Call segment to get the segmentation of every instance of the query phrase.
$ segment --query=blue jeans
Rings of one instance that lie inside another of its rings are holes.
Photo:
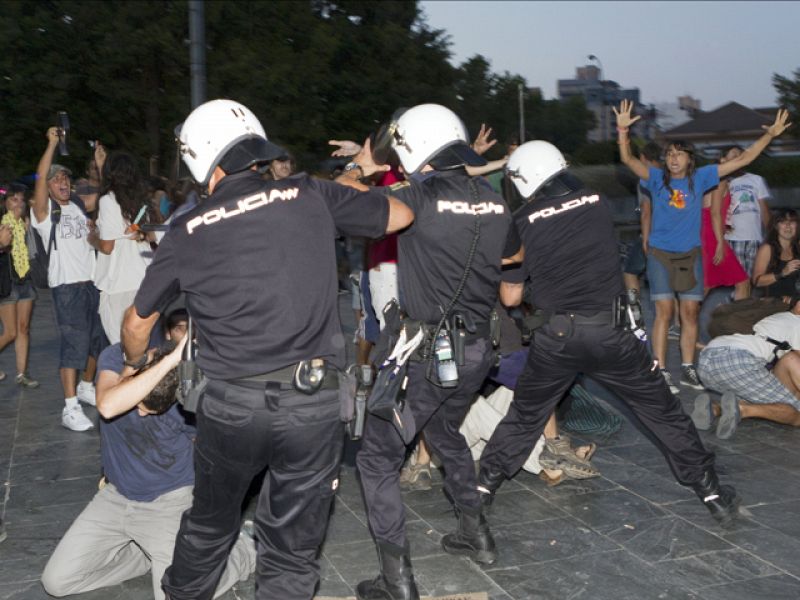
[[[59,331],[60,345],[60,355],[59,368],[85,369],[88,356],[97,357],[104,346],[104,336],[98,312],[99,300],[99,293],[92,282],[88,281],[58,286],[51,289],[56,323]]]

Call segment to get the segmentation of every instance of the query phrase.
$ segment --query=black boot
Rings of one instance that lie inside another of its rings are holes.
[[[480,494],[481,504],[485,509],[489,509],[493,501],[495,493],[502,484],[505,479],[505,475],[501,472],[492,470],[491,468],[482,466],[478,476],[478,490]]]
[[[738,513],[738,507],[740,500],[732,486],[720,485],[716,472],[712,467],[705,472],[703,477],[699,482],[692,484],[692,488],[711,513],[712,517],[724,526],[730,525]]]
[[[408,547],[403,547],[385,542],[378,542],[377,547],[381,573],[374,580],[360,582],[357,586],[357,600],[419,600],[420,597],[414,580]]]
[[[455,510],[459,521],[457,531],[443,536],[441,543],[444,550],[449,554],[469,556],[472,560],[480,564],[490,565],[496,562],[496,548],[495,543],[481,509],[470,509],[456,506]]]

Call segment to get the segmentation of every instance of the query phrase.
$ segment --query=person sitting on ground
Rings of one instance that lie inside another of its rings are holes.
[[[800,426],[800,354],[792,349],[800,349],[800,294],[795,293],[790,302],[790,309],[764,318],[754,326],[752,335],[734,334],[714,338],[699,355],[698,371],[706,386],[722,394],[720,406],[712,404],[709,394],[701,394],[697,396],[692,417],[696,427],[702,430],[710,430],[715,416],[720,416],[715,433],[720,439],[730,439],[742,418],[760,418],[794,426]]]
[[[798,237],[798,213],[791,209],[784,209],[774,215],[772,226],[764,243],[758,249],[753,270],[753,283],[755,288],[761,290],[764,297],[791,297],[795,291],[800,273],[800,241]]]
[[[174,402],[178,383],[177,368],[186,339],[187,314],[179,308],[166,318],[166,338],[179,343],[170,353],[151,347],[148,365],[137,373],[124,364],[121,346],[115,343],[102,352],[98,363],[97,407],[101,415],[101,457],[105,483],[62,538],[44,569],[41,582],[49,595],[60,597],[115,585],[151,571],[154,600],[165,600],[160,581],[171,561],[182,514],[191,505],[194,479],[193,456],[194,427],[186,423],[185,414]],[[238,581],[246,579],[255,570],[256,554],[253,538],[242,534],[233,546],[225,571],[214,596],[222,594]]]

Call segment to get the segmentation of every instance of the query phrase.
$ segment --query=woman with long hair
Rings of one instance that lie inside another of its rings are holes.
[[[798,279],[800,275],[800,242],[798,238],[798,213],[791,209],[784,209],[775,214],[765,242],[759,247],[756,257],[753,273],[753,283],[756,288],[763,291],[764,296],[771,297],[778,297],[793,296],[796,292]]]
[[[110,343],[120,342],[120,329],[124,312],[132,303],[141,283],[150,260],[151,248],[136,226],[146,213],[149,203],[147,187],[134,157],[126,152],[114,152],[105,160],[98,160],[102,175],[102,188],[96,229],[90,237],[90,243],[99,250],[94,283],[101,292],[99,312],[103,328]]]
[[[8,294],[0,299],[0,320],[4,329],[0,340],[0,351],[13,341],[16,355],[16,383],[26,388],[36,388],[40,384],[27,374],[30,339],[29,331],[33,307],[37,294],[30,277],[30,265],[26,235],[30,226],[24,188],[12,185],[5,197],[2,208],[1,226],[11,231],[11,240],[0,260],[8,261],[0,271],[0,275],[6,279],[4,287],[9,290]],[[6,377],[3,372],[1,379]]]
[[[630,152],[629,128],[641,117],[632,115],[633,105],[632,101],[624,101],[614,111],[617,117],[618,141],[622,162],[641,179],[641,184],[651,192],[652,223],[647,254],[647,273],[650,286],[650,294],[656,305],[656,315],[652,333],[653,354],[673,392],[680,391],[671,382],[670,374],[666,371],[667,331],[672,318],[674,296],[678,293],[681,324],[680,348],[681,356],[681,383],[696,389],[702,388],[694,363],[698,333],[699,305],[703,298],[703,278],[700,248],[701,212],[703,194],[717,186],[722,178],[750,164],[769,144],[774,138],[782,134],[790,125],[787,111],[779,109],[774,123],[765,129],[765,133],[739,156],[726,162],[697,168],[693,148],[689,143],[674,141],[667,146],[664,169],[649,168]],[[723,239],[718,239],[714,254],[720,261],[724,253]]]

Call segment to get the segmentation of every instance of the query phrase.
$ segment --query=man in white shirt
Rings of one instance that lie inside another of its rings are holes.
[[[95,207],[83,207],[71,200],[70,171],[61,165],[53,164],[53,157],[59,141],[59,129],[53,126],[47,131],[48,145],[39,162],[32,206],[32,223],[49,254],[48,283],[51,289],[60,343],[60,376],[65,399],[65,406],[62,413],[62,424],[73,431],[86,431],[94,426],[83,412],[77,400],[95,405],[93,380],[96,365],[95,358],[101,349],[103,337],[98,314],[99,294],[93,283],[95,252],[87,240],[91,224],[84,211]],[[83,380],[78,384],[78,371],[83,371]]]
[[[760,418],[800,428],[800,354],[794,350],[800,349],[800,293],[791,299],[790,310],[769,316],[755,324],[752,335],[733,334],[714,338],[701,353],[698,362],[698,372],[705,386],[722,393],[720,408],[713,406],[708,394],[700,394],[696,399],[692,417],[698,429],[710,429],[715,414],[720,416],[716,432],[721,439],[728,439],[733,435],[740,420],[746,418]]]
[[[725,219],[732,229],[726,233],[725,237],[745,270],[751,278],[757,250],[763,239],[763,232],[769,227],[770,213],[767,203],[770,193],[765,181],[761,176],[742,171],[735,173],[729,184],[731,202]],[[733,160],[742,154],[743,150],[740,146],[733,146],[724,153],[722,162]]]

